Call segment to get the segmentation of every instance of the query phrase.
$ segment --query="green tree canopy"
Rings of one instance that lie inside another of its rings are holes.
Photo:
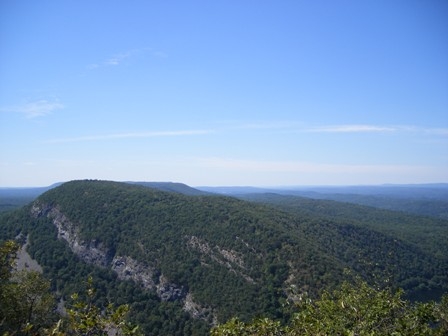
[[[215,328],[211,332],[211,336],[252,336],[269,335],[276,336],[355,335],[447,335],[448,331],[447,315],[448,309],[448,296],[444,296],[441,304],[429,303],[412,303],[403,299],[403,292],[399,290],[394,292],[389,289],[380,289],[372,287],[359,280],[354,284],[346,282],[338,289],[332,292],[324,292],[319,300],[314,301],[303,295],[298,301],[295,307],[296,311],[289,325],[281,325],[280,322],[265,318],[258,319],[249,323],[245,323],[237,319],[232,319],[226,323]]]
[[[59,322],[51,332],[51,335],[62,336],[107,336],[112,332],[115,336],[134,335],[139,335],[138,328],[126,322],[126,316],[129,311],[129,305],[122,305],[117,308],[110,304],[103,310],[99,307],[93,304],[95,290],[92,278],[88,277],[86,294],[87,298],[84,302],[77,293],[73,294],[72,297],[73,303],[67,310],[67,318]]]
[[[3,335],[20,335],[37,334],[43,329],[54,323],[54,318],[55,300],[53,296],[50,292],[50,282],[42,276],[39,272],[33,271],[24,271],[16,272],[14,266],[19,245],[12,241],[7,241],[0,245],[0,333]]]
[[[11,240],[0,244],[0,335],[4,336],[15,335],[43,335],[68,336],[109,335],[112,331],[115,336],[126,335],[138,335],[138,328],[126,322],[126,316],[129,310],[128,305],[122,305],[115,309],[110,303],[104,310],[93,303],[95,292],[92,277],[87,280],[86,301],[82,300],[78,294],[72,294],[73,303],[67,308],[67,314],[60,316],[55,315],[56,301],[50,290],[50,282],[37,271],[15,271],[15,260],[19,245]]]

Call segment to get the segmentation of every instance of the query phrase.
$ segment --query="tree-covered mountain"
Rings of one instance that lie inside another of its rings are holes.
[[[379,285],[389,282],[402,287],[409,293],[442,292],[448,289],[448,254],[445,243],[448,236],[448,221],[399,215],[393,212],[386,212],[380,216],[366,208],[361,214],[357,209],[336,211],[333,216],[327,207],[319,216],[319,203],[297,206],[258,203],[217,195],[186,195],[177,191],[168,192],[146,186],[104,181],[72,181],[50,190],[22,209],[3,214],[0,218],[0,239],[28,238],[28,250],[44,269],[44,273],[52,282],[53,289],[63,297],[79,290],[79,286],[91,274],[98,288],[97,301],[101,303],[130,304],[134,321],[150,334],[173,335],[206,334],[212,324],[237,316],[244,321],[260,316],[287,320],[289,312],[284,302],[306,291],[311,297],[346,280],[343,269],[350,269],[353,275],[360,275],[369,282]]]
[[[63,183],[56,183],[46,187],[26,188],[0,188],[0,212],[13,210],[29,203],[36,199],[37,197],[45,192],[62,184]],[[209,194],[208,192],[199,190],[182,183],[170,182],[135,182],[131,181],[125,183],[140,185],[147,187],[169,192],[173,192],[188,195],[205,195]]]

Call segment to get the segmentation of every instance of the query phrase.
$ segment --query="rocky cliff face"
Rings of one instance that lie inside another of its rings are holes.
[[[138,262],[132,258],[127,256],[114,256],[110,264],[111,269],[116,272],[120,280],[131,280],[139,284],[144,288],[150,290],[155,289],[155,284],[153,280],[154,272],[153,268],[144,265]]]
[[[187,237],[187,244],[190,248],[199,252],[203,256],[208,256],[215,262],[226,267],[229,271],[236,274],[240,276],[250,283],[255,283],[255,280],[247,274],[247,269],[241,254],[236,251],[232,250],[228,250],[224,249],[217,245],[211,247],[208,242],[201,239],[195,236]],[[204,263],[204,260],[201,261]]]
[[[74,223],[71,222],[61,211],[58,207],[40,203],[36,200],[31,207],[31,214],[34,218],[45,217],[50,219],[57,229],[58,233],[57,238],[66,241],[72,252],[85,262],[99,267],[108,268],[115,272],[120,280],[131,280],[145,289],[155,291],[162,301],[181,301],[184,305],[184,310],[191,314],[195,318],[209,319],[216,320],[212,309],[208,307],[204,307],[193,301],[193,295],[184,287],[171,282],[162,274],[155,269],[128,256],[123,256],[115,255],[112,251],[107,249],[103,244],[95,240],[87,241],[80,239],[79,231]]]

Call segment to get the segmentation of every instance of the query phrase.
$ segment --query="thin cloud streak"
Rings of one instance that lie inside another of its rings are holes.
[[[320,133],[383,133],[387,132],[391,133],[394,132],[408,132],[430,134],[434,135],[447,136],[448,134],[448,128],[424,128],[415,126],[403,125],[389,126],[385,126],[362,124],[354,124],[352,125],[333,125],[323,126],[311,128],[306,129],[307,132]]]
[[[272,129],[279,129],[290,130],[298,132],[321,133],[354,133],[377,132],[392,132],[402,130],[411,130],[415,129],[414,127],[404,126],[386,126],[363,124],[353,124],[333,125],[311,126],[306,126],[303,122],[293,121],[276,121],[272,122],[266,121],[261,121],[249,123],[241,124],[233,128],[242,129],[265,130]]]
[[[101,67],[116,66],[117,66],[125,60],[131,56],[131,52],[125,52],[127,53],[123,53],[115,55],[103,61],[104,62],[90,64],[87,68],[90,70],[93,70]]]
[[[64,105],[55,100],[52,101],[44,99],[40,100],[32,101],[21,105],[10,107],[2,108],[1,111],[4,112],[10,112],[19,113],[25,116],[26,119],[32,119],[46,116],[53,113],[54,111],[63,109]]]
[[[304,126],[303,124],[296,121],[285,121],[281,122],[275,121],[277,122],[260,122],[241,124],[237,126],[231,127],[231,129],[259,130],[283,130],[295,132],[312,133],[337,133],[341,134],[348,133],[395,133],[402,132],[428,134],[443,136],[448,136],[448,128],[426,128],[409,125],[388,125],[390,126],[367,124],[352,124],[334,125],[312,126]]]
[[[255,130],[273,130],[292,129],[296,128],[296,127],[301,124],[294,121],[277,121],[273,122],[254,122],[243,124],[238,125],[232,128],[238,129]]]
[[[428,128],[423,130],[425,131],[424,132],[429,134],[436,135],[444,136],[448,136],[448,128],[431,128],[433,129]]]
[[[90,64],[87,68],[90,70],[93,70],[102,67],[112,67],[117,66],[121,64],[127,60],[136,56],[149,53],[152,57],[161,58],[165,58],[168,56],[164,52],[160,51],[155,51],[149,48],[143,48],[139,49],[134,49],[123,52],[122,53],[118,53],[102,61],[102,62]]]
[[[179,131],[168,131],[146,132],[141,132],[121,133],[101,135],[94,135],[77,137],[71,138],[53,139],[45,141],[46,144],[67,143],[83,142],[96,141],[101,141],[121,139],[143,138],[166,137],[192,136],[209,134],[215,132],[212,130],[181,130]]]
[[[128,58],[132,55],[132,51],[129,51],[127,52],[115,55],[109,59],[105,61],[105,65],[115,66],[120,64],[123,61]]]
[[[368,125],[359,125],[355,124],[353,125],[334,125],[324,126],[306,129],[307,132],[326,133],[361,133],[382,132],[392,132],[404,129],[403,127],[390,127],[386,126]]]

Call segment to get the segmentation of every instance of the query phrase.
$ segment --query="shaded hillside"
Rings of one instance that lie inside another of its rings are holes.
[[[263,193],[240,196],[240,198],[263,204],[268,204],[302,218],[313,218],[322,224],[329,222],[333,224],[338,228],[349,226],[354,226],[358,230],[374,231],[387,237],[396,243],[398,239],[414,249],[423,252],[428,257],[427,264],[440,265],[440,270],[447,269],[448,261],[448,246],[446,242],[448,238],[448,224],[447,220],[407,214],[400,212],[379,209],[366,206],[329,200],[319,200],[302,197],[269,193]],[[418,283],[415,277],[419,278],[416,264],[411,264],[409,268],[414,268],[414,276],[397,278],[397,271],[391,273],[400,286],[407,288],[409,283]],[[445,281],[440,278],[436,287],[419,284],[418,299],[426,299],[425,295],[432,296],[430,288],[438,288]],[[436,289],[433,294],[437,297],[441,292]],[[317,235],[316,239],[321,240],[323,236]],[[367,244],[365,249],[368,249],[371,244]],[[398,258],[397,256],[391,255],[390,257]],[[374,257],[371,262],[376,262]],[[410,261],[405,257],[406,262]]]
[[[131,303],[135,321],[154,334],[205,334],[211,323],[222,322],[235,315],[246,320],[260,315],[287,320],[288,314],[283,304],[287,298],[304,291],[314,294],[338,284],[344,279],[343,269],[348,268],[372,282],[390,280],[412,292],[423,288],[443,290],[447,283],[447,254],[442,250],[428,250],[404,238],[378,230],[348,218],[344,221],[317,216],[312,212],[300,213],[222,196],[190,196],[132,184],[100,181],[73,181],[51,190],[40,196],[33,204],[1,217],[1,239],[15,237],[20,233],[29,235],[29,251],[53,281],[54,288],[64,294],[74,292],[87,274],[93,274],[99,286],[99,302],[109,300],[117,304]]]

